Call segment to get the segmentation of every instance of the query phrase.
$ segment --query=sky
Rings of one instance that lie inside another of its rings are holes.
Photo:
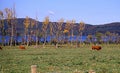
[[[26,18],[24,17],[29,16],[31,18],[35,19],[37,15],[39,21],[43,21],[46,16],[49,16],[51,22],[52,21],[57,21],[62,18],[63,18],[65,22],[67,20],[71,20],[75,19],[78,24],[81,20],[82,21],[85,23],[95,25],[104,24],[114,22],[120,22],[120,0],[0,0],[0,10],[2,10],[2,11],[6,8],[12,8],[14,5],[15,4],[17,18]]]

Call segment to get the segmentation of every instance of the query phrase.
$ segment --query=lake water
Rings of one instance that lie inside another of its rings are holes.
[[[23,39],[27,41],[27,37],[23,36],[19,36],[17,37],[13,37],[16,41],[21,42],[22,42],[23,38],[25,38]],[[76,36],[72,37],[65,36],[64,38],[69,39],[67,40],[69,41],[76,41],[77,37]],[[10,40],[10,36],[4,36],[5,42],[6,43]],[[55,38],[53,37],[49,36],[45,39],[49,42],[50,42],[51,38]],[[85,41],[87,37],[88,36],[82,36],[82,41]],[[36,41],[36,37],[34,36],[31,37],[32,40]],[[0,44],[2,41],[2,36],[0,34]],[[39,38],[39,41],[44,41],[44,38]],[[80,37],[79,36],[78,41],[80,41]],[[63,38],[59,38],[59,40],[62,40]]]

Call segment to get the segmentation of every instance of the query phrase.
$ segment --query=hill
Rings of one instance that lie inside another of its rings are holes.
[[[85,24],[85,30],[83,32],[84,35],[92,34],[96,34],[94,33],[99,32],[104,33],[108,31],[114,33],[118,33],[120,36],[120,22],[115,22],[106,24],[98,25]],[[18,18],[17,20],[16,18],[17,24],[17,32],[21,34],[23,34],[24,30],[24,26],[23,21],[24,23],[25,18]],[[78,33],[78,23],[76,23],[74,29],[73,27],[74,33],[76,36]],[[42,23],[42,22],[37,21],[38,25],[38,27],[40,30],[38,31],[41,31]],[[35,20],[30,18],[30,21],[33,21],[31,20],[35,21]],[[7,24],[6,21],[5,19],[5,24]],[[64,22],[63,29],[65,24]],[[35,25],[34,28],[32,29],[35,29]],[[57,22],[52,22],[55,23]],[[30,27],[31,27],[31,26],[30,25]]]
[[[112,33],[118,33],[120,36],[120,22],[112,22],[114,23],[110,23],[99,25],[86,25],[86,27],[84,31],[85,34],[96,34],[94,33],[99,32],[104,33],[108,31]]]

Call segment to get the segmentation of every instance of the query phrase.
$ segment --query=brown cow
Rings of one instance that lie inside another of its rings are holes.
[[[23,50],[26,49],[25,46],[21,45],[18,47]]]
[[[102,49],[101,46],[95,45],[96,46],[92,46],[92,50],[101,50]]]
[[[2,47],[0,45],[0,50],[2,50]]]

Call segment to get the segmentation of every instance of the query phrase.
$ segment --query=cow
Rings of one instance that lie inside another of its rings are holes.
[[[2,50],[2,47],[0,45],[0,50]]]
[[[92,50],[97,50],[98,51],[102,49],[101,46],[95,45],[93,47],[92,45]]]
[[[25,46],[21,45],[18,47],[23,50],[26,49]]]

